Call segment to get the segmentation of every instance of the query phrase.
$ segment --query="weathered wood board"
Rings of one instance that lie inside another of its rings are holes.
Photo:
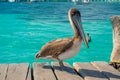
[[[25,63],[20,63],[22,64],[9,64],[8,67],[7,73],[6,80],[26,80],[28,74],[29,68],[29,64]]]
[[[9,64],[0,64],[0,80],[5,80],[7,71],[8,65]]]
[[[55,73],[57,77],[57,80],[83,80],[74,70],[71,66],[70,68],[70,65],[66,63],[63,64],[66,66],[62,67],[62,70],[61,68],[61,67],[60,67],[58,62],[53,62],[52,65]]]
[[[32,68],[29,68],[29,64],[25,63],[20,63],[22,64],[0,64],[0,80],[29,80],[27,79],[31,80],[31,73],[30,69]],[[29,75],[28,76],[28,74],[29,74]]]
[[[84,77],[85,80],[108,80],[105,76],[94,67],[89,63],[74,63],[73,65],[77,72]]]
[[[120,72],[115,69],[106,62],[92,62],[93,65],[100,71],[110,79],[108,80],[120,80]]]
[[[52,70],[51,66],[47,63],[34,63],[33,65],[33,69],[34,75],[33,73],[34,77],[34,80],[56,80],[56,78]]]

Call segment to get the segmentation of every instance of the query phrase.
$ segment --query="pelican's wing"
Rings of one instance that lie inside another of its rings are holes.
[[[44,46],[42,48],[40,52],[41,56],[50,56],[48,55],[52,56],[56,56],[60,54],[65,51],[72,46],[73,42],[73,38],[63,38],[65,39],[60,39],[52,41],[48,43]]]

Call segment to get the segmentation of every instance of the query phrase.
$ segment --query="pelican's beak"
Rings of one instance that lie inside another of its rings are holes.
[[[82,39],[84,42],[86,46],[86,48],[89,48],[88,43],[85,36],[84,31],[82,26],[81,17],[81,16],[77,14],[73,16],[73,21],[76,27],[77,30],[78,28],[79,35]]]

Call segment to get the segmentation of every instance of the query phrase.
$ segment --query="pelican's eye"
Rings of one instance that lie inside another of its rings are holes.
[[[75,15],[75,12],[72,12],[72,16]]]
[[[79,11],[75,11],[77,12],[72,12],[72,16],[76,15],[80,16],[80,15]]]

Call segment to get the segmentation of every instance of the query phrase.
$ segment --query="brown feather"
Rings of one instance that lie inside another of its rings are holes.
[[[44,46],[42,48],[40,52],[39,53],[39,54],[41,57],[54,56],[54,57],[57,56],[65,51],[72,46],[73,42],[73,38],[66,38],[62,39],[54,40],[48,43]]]

